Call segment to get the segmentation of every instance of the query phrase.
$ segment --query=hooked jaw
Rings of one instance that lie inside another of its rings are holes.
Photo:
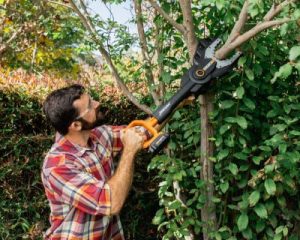
[[[230,66],[231,65],[242,55],[242,53],[241,51],[237,51],[231,58],[222,60],[218,60],[215,56],[216,49],[219,44],[221,43],[221,39],[220,38],[216,38],[209,46],[205,51],[205,58],[213,59],[217,62],[216,67],[218,69]]]

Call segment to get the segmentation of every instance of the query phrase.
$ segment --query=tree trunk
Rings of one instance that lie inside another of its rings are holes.
[[[214,195],[213,172],[213,162],[209,159],[213,156],[214,147],[213,142],[209,140],[213,135],[213,127],[209,120],[209,115],[213,110],[213,102],[214,96],[211,92],[210,94],[202,95],[199,98],[201,109],[200,107],[201,119],[201,156],[200,160],[202,168],[201,171],[201,179],[205,181],[205,189],[202,194],[206,195],[206,201],[204,206],[201,211],[201,219],[204,223],[203,235],[203,239],[205,240],[209,239],[208,233],[212,230],[216,230],[217,224],[217,219],[215,209],[215,205],[212,200]]]
[[[214,150],[213,143],[208,140],[213,136],[213,128],[209,121],[209,113],[213,111],[213,94],[206,94],[199,97],[200,102],[201,126],[201,147],[201,155],[200,162],[202,167],[200,177],[205,182],[206,190],[201,194],[204,194],[206,199],[205,206],[201,210],[201,220],[204,224],[203,231],[203,239],[205,240],[209,239],[208,232],[211,230],[215,230],[217,225],[217,221],[214,203],[212,201],[214,193],[213,176],[213,163],[209,159],[213,156]],[[183,24],[185,29],[185,33],[184,38],[188,48],[189,52],[190,60],[191,65],[192,63],[194,54],[196,50],[198,42],[195,33],[193,22],[191,7],[191,1],[183,0],[179,1],[182,10],[183,16]]]

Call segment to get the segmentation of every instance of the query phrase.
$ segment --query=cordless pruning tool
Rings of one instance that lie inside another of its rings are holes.
[[[220,60],[216,59],[215,52],[217,47],[221,41],[220,37],[210,41],[205,39],[200,41],[197,47],[193,60],[193,64],[185,74],[182,76],[181,87],[173,97],[154,111],[151,118],[147,120],[135,120],[130,123],[127,128],[138,126],[144,127],[152,135],[150,139],[144,142],[143,148],[149,148],[149,152],[156,153],[162,149],[167,143],[170,137],[168,133],[158,132],[155,128],[156,125],[164,122],[173,112],[182,101],[192,95],[197,96],[208,91],[212,79],[222,76],[231,70],[234,64],[242,54],[240,51],[236,52],[230,59]]]

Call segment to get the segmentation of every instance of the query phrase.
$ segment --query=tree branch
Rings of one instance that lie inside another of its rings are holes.
[[[148,114],[152,113],[151,109],[145,105],[139,103],[139,102],[133,95],[129,90],[122,79],[121,78],[116,68],[113,63],[111,58],[109,54],[105,49],[102,42],[99,38],[97,34],[97,32],[93,24],[90,20],[90,19],[85,17],[74,2],[74,0],[70,0],[70,3],[72,8],[77,14],[81,20],[84,25],[91,34],[93,39],[97,44],[98,49],[106,61],[112,74],[116,81],[118,86],[122,91],[127,98],[135,105],[142,110]],[[81,7],[82,7],[84,12],[87,12],[86,7],[83,3],[82,1],[81,3]]]
[[[225,44],[226,45],[230,44],[236,37],[240,35],[241,31],[245,24],[247,20],[248,12],[249,3],[248,0],[246,0],[244,3],[243,7],[240,13],[238,21],[235,24]]]
[[[168,14],[159,6],[155,0],[148,0],[152,7],[158,12],[159,12],[162,17],[176,29],[181,33],[184,35],[185,33],[185,29],[183,25],[178,23]]]
[[[154,42],[155,50],[157,58],[161,55],[162,50],[163,46],[163,42],[160,38],[160,27],[155,21],[155,40]],[[159,94],[160,96],[164,96],[165,95],[166,87],[164,82],[162,81],[160,81],[159,84]],[[161,62],[159,63],[158,63],[157,80],[162,75],[163,69],[163,63]],[[157,12],[155,9],[155,14],[157,14]]]
[[[248,0],[246,0],[242,9],[240,15],[239,19],[235,25],[228,39],[224,45],[218,50],[217,50],[215,55],[217,59],[224,59],[231,52],[261,32],[265,30],[291,21],[290,19],[285,19],[271,20],[276,16],[277,16],[284,7],[296,1],[297,0],[286,0],[276,6],[274,4],[265,16],[264,15],[263,21],[259,23],[254,27],[241,35],[240,36],[240,32],[246,21],[247,17]]]
[[[150,68],[151,64],[149,57],[147,45],[147,41],[145,36],[143,20],[141,4],[139,0],[134,0],[134,7],[136,15],[137,26],[140,43],[143,61],[144,62],[146,66],[145,71],[146,76],[149,87],[154,86],[155,86],[154,78],[152,70],[152,68]],[[151,93],[153,99],[157,107],[161,104],[160,96],[157,93],[157,91],[156,86]]]
[[[190,59],[192,59],[196,50],[197,44],[197,40],[194,27],[193,20],[191,5],[191,0],[179,0],[180,5],[183,15],[184,24],[183,25],[186,30],[184,34],[184,37],[189,50]]]
[[[283,8],[289,4],[294,3],[292,2],[296,2],[296,0],[285,0],[285,1],[276,6],[275,5],[274,3],[273,5],[269,11],[265,16],[263,19],[265,21],[269,21],[271,20],[280,13]]]
[[[36,34],[34,46],[34,49],[32,55],[31,65],[31,69],[33,69],[34,63],[35,65],[37,50],[38,52],[38,39],[37,34]]]
[[[217,59],[224,59],[231,52],[255,36],[259,33],[265,30],[288,22],[292,20],[288,19],[279,19],[281,20],[276,20],[265,22],[263,22],[258,24],[253,28],[248,31],[242,35],[238,36],[233,42],[228,45],[224,45],[223,47],[218,50],[217,50],[215,55]]]

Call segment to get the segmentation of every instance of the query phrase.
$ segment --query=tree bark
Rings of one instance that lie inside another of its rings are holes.
[[[215,205],[213,201],[214,192],[213,175],[213,162],[209,160],[213,155],[214,150],[214,146],[213,142],[209,140],[213,135],[213,127],[209,119],[209,115],[213,110],[213,106],[214,94],[210,93],[205,95],[201,95],[199,98],[200,103],[201,125],[201,158],[200,160],[202,168],[201,171],[201,179],[205,181],[205,189],[203,193],[206,197],[206,201],[204,206],[201,211],[201,219],[204,223],[203,234],[203,239],[205,240],[209,239],[208,233],[212,230],[216,230],[217,226],[217,219],[215,209]]]
[[[141,4],[139,0],[134,0],[134,6],[136,15],[137,27],[139,37],[142,56],[143,62],[145,65],[145,73],[149,89],[153,88],[153,91],[150,91],[156,106],[160,106],[162,102],[159,95],[159,91],[157,90],[157,86],[155,86],[154,78],[151,66],[151,62],[149,58],[149,53],[147,45],[147,40],[145,35],[144,28],[142,10]]]
[[[201,126],[199,126],[201,129],[201,155],[200,162],[202,167],[200,177],[205,183],[206,188],[203,192],[206,198],[205,206],[201,210],[201,220],[204,224],[203,231],[203,239],[205,240],[209,239],[208,232],[215,230],[217,225],[217,221],[214,203],[212,201],[214,193],[213,176],[213,163],[209,159],[213,156],[214,150],[213,143],[208,140],[213,136],[213,128],[209,121],[209,113],[213,111],[213,94],[206,94],[199,97],[200,104],[200,108]],[[183,24],[185,28],[185,33],[184,37],[189,51],[190,62],[192,65],[194,54],[196,50],[198,42],[195,33],[192,14],[191,5],[191,0],[179,0],[183,15]]]

